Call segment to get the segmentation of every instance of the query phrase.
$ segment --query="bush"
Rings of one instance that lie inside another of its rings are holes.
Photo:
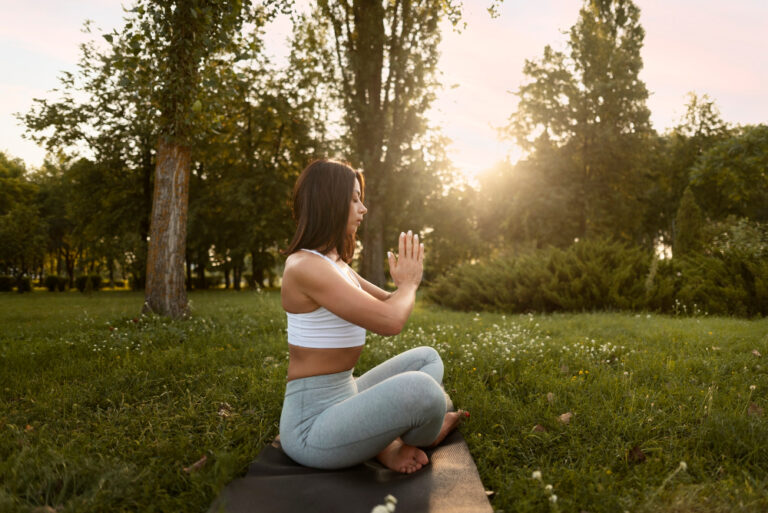
[[[99,290],[101,283],[101,277],[98,275],[86,275],[77,277],[75,282],[77,289],[81,292],[86,292],[87,283],[90,278],[92,290]]]
[[[648,309],[677,314],[703,314],[749,316],[768,315],[768,263],[765,259],[738,251],[709,255],[701,254],[671,259],[660,266],[658,275],[648,299]]]
[[[0,292],[8,292],[13,290],[14,281],[13,277],[4,275],[0,275]]]
[[[437,280],[427,293],[427,297],[439,303],[456,309],[469,310],[484,309],[516,312],[535,311],[576,311],[606,309],[636,309],[644,306],[645,282],[651,262],[649,254],[637,248],[631,248],[619,243],[602,240],[579,242],[564,250],[552,247],[503,255],[485,262],[461,265],[452,272]]]
[[[52,292],[59,291],[64,291],[66,287],[67,282],[66,278],[56,275],[47,275],[44,281],[44,285],[48,290]]]
[[[744,251],[719,252],[711,255],[697,254],[657,261],[647,252],[617,243],[605,241],[582,241],[564,250],[549,248],[507,254],[474,264],[463,264],[439,279],[426,292],[426,296],[438,304],[461,310],[491,310],[511,312],[539,311],[632,310],[650,310],[662,313],[691,315],[704,314],[747,316],[768,315],[768,260]]]
[[[27,276],[23,276],[16,280],[17,291],[20,293],[27,292],[32,292],[32,282],[31,278]]]
[[[115,280],[113,281],[106,281],[106,282],[102,284],[102,288],[124,288],[125,286],[125,281],[123,280]]]

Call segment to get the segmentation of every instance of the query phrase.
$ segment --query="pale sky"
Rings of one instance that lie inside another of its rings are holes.
[[[651,94],[648,102],[654,127],[661,132],[674,125],[683,111],[687,91],[711,95],[726,121],[733,124],[768,123],[768,2],[764,0],[733,0],[726,2],[711,0],[635,0],[641,9],[641,23],[646,31],[641,77]],[[446,25],[441,50],[442,89],[430,117],[453,142],[449,152],[457,168],[470,178],[509,155],[514,159],[519,155],[510,141],[498,141],[496,127],[503,126],[515,107],[517,98],[509,92],[516,90],[523,80],[522,69],[525,59],[539,58],[546,43],[564,49],[566,37],[562,33],[576,22],[581,0],[504,0],[499,18],[491,19],[486,10],[490,0],[464,0],[466,28],[459,34]],[[123,24],[120,0],[0,0],[0,151],[23,159],[29,167],[41,166],[45,151],[21,136],[23,131],[12,113],[29,111],[34,97],[45,97],[57,84],[60,71],[75,71],[79,53],[79,44],[101,33],[97,30],[89,36],[80,32],[84,19],[93,19],[95,26],[107,32]],[[268,51],[277,57],[284,55],[289,26],[283,21],[268,27]]]

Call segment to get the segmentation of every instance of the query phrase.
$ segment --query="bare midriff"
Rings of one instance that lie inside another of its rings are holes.
[[[352,369],[355,365],[362,351],[362,346],[347,348],[308,348],[289,344],[289,362],[287,376],[287,381],[313,376],[337,373]]]

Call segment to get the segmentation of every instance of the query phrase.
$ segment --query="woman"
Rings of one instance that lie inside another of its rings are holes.
[[[417,235],[400,233],[398,255],[388,253],[390,271],[397,290],[391,294],[363,279],[349,267],[355,248],[355,234],[367,210],[363,203],[364,180],[361,174],[345,164],[330,160],[319,160],[310,164],[299,177],[294,190],[293,207],[298,229],[288,248],[282,284],[282,304],[288,319],[289,362],[286,391],[280,423],[280,440],[284,451],[297,462],[315,468],[340,468],[354,465],[375,457],[388,468],[402,473],[412,473],[428,463],[428,457],[419,447],[437,445],[457,425],[464,412],[447,412],[447,400],[442,388],[443,364],[435,349],[420,347],[399,354],[356,379],[351,374],[361,353],[366,329],[384,335],[395,335],[402,330],[414,306],[415,294],[421,280],[424,249]]]

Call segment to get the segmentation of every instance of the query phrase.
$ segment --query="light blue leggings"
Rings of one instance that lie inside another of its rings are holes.
[[[352,370],[332,374],[296,379],[288,382],[280,421],[280,439],[283,450],[295,461],[309,467],[329,469],[348,467],[371,459],[399,436],[407,445],[428,446],[435,440],[441,428],[447,408],[446,397],[441,386],[444,365],[437,352],[432,347],[419,347],[407,351],[386,361],[356,379],[352,375]]]

